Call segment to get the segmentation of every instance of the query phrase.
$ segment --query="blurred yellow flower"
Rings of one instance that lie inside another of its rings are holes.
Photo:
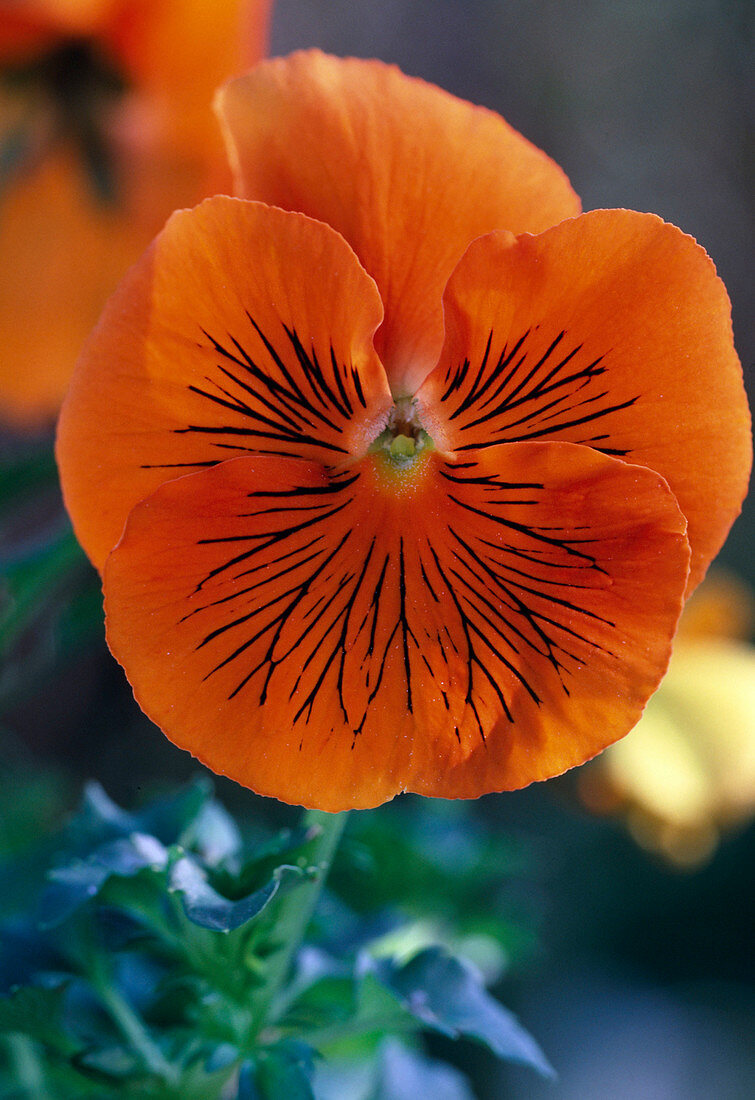
[[[722,829],[748,821],[755,811],[755,647],[746,641],[752,624],[753,598],[748,589],[733,577],[720,573],[708,578],[689,601],[684,613],[669,670],[658,692],[651,698],[639,723],[629,735],[606,750],[579,778],[580,792],[588,807],[598,812],[622,812],[637,843],[682,866],[695,866],[715,851]]]

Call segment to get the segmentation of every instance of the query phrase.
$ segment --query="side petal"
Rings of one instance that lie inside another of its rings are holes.
[[[584,444],[658,471],[668,482],[688,520],[693,558],[689,588],[697,584],[728,533],[746,492],[752,456],[749,413],[739,362],[733,344],[728,295],[706,253],[689,237],[654,216],[617,210],[591,212],[532,238],[497,233],[473,243],[450,280],[445,297],[447,335],[440,362],[418,394],[420,417],[437,444],[460,455],[504,442],[554,439]]]
[[[381,304],[373,281],[364,273],[347,244],[331,229],[304,216],[230,198],[215,197],[194,210],[178,212],[113,295],[80,358],[60,419],[57,448],[65,499],[80,541],[99,569],[119,538],[130,509],[167,479],[243,454],[284,454],[338,465],[362,453],[379,431],[391,402],[385,375],[372,347],[372,335],[381,318]]]
[[[380,289],[386,317],[376,342],[396,396],[410,395],[435,363],[442,343],[441,293],[452,270],[471,240],[496,228],[536,233],[578,212],[580,203],[560,168],[495,114],[465,102],[381,62],[334,58],[314,50],[267,62],[221,89],[217,102],[241,196],[304,212],[333,226],[348,240]]]
[[[371,455],[339,474],[290,458],[240,458],[167,482],[132,511],[122,540],[108,558],[104,577],[109,645],[126,670],[140,705],[171,739],[214,769],[268,796],[333,811],[377,804],[406,789],[443,797],[471,797],[548,777],[590,757],[631,728],[665,669],[686,581],[688,557],[684,520],[663,480],[650,471],[568,444],[525,444],[495,449],[461,465],[427,454],[412,472],[387,470],[384,458]]]

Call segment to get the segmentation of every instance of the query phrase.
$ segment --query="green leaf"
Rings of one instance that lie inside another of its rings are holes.
[[[135,818],[112,801],[99,783],[92,781],[85,785],[81,808],[68,824],[64,841],[69,850],[79,855],[84,856],[101,843],[127,835],[136,829]]]
[[[234,1044],[227,1042],[222,1042],[215,1045],[208,1054],[205,1060],[205,1067],[209,1073],[231,1066],[239,1057],[239,1050]]]
[[[311,830],[304,828],[283,829],[271,837],[258,841],[244,852],[240,867],[232,869],[220,866],[213,876],[214,883],[223,895],[238,900],[263,884],[272,876],[276,868],[283,864],[304,867],[311,863],[311,852],[314,839]]]
[[[499,978],[501,968],[532,953],[534,936],[527,906],[513,898],[519,893],[509,888],[512,878],[530,874],[527,851],[521,840],[510,841],[481,822],[463,802],[428,801],[417,796],[408,796],[383,807],[357,815],[339,851],[339,858],[329,879],[329,889],[347,901],[349,908],[362,916],[361,923],[355,922],[354,936],[365,930],[365,915],[384,917],[397,911],[420,922],[429,931],[425,943],[442,942],[466,957],[465,938],[484,936],[499,948],[483,964],[491,981]],[[369,929],[359,942],[366,944],[371,934]]]
[[[242,1065],[239,1073],[238,1086],[235,1100],[262,1100],[262,1096],[257,1086],[256,1080],[255,1065],[251,1062],[247,1062]]]
[[[136,1057],[122,1046],[109,1046],[84,1052],[76,1058],[76,1064],[111,1078],[124,1078],[141,1071],[141,1064]]]
[[[17,989],[8,997],[0,997],[0,1033],[18,1033],[40,1042],[65,1057],[73,1056],[81,1047],[67,1032],[64,1026],[64,1003],[67,991],[64,984],[53,988],[46,988],[38,986],[24,986]]]
[[[474,1100],[474,1096],[464,1076],[453,1067],[430,1059],[394,1040],[388,1040],[381,1046],[377,1085],[369,1100],[419,1100],[426,1097],[435,1100]]]
[[[278,892],[284,881],[301,880],[304,875],[299,868],[286,865],[276,868],[270,881],[257,890],[243,898],[233,901],[222,896],[209,884],[202,868],[191,857],[185,856],[178,860],[170,870],[170,889],[181,893],[185,914],[195,925],[212,930],[226,932],[232,931],[259,915]]]
[[[10,552],[0,552],[0,574],[3,583],[0,589],[0,654],[9,654],[16,641],[36,622],[48,615],[63,586],[71,583],[71,577],[86,567],[83,554],[71,531],[67,529],[45,537],[32,545],[23,545]]]
[[[213,800],[204,804],[192,826],[190,844],[196,850],[205,864],[214,868],[239,853],[242,845],[241,834],[234,820],[221,804]],[[185,846],[190,846],[185,839]]]
[[[284,1041],[257,1057],[255,1078],[258,1096],[263,1100],[316,1100],[311,1081],[314,1068],[314,1051],[307,1044],[291,1041]]]
[[[281,1025],[294,1034],[301,1034],[308,1043],[318,1049],[346,1046],[353,1055],[357,1051],[366,1054],[375,1049],[377,1043],[384,1035],[419,1030],[424,1026],[408,1009],[398,994],[382,983],[372,971],[359,966],[358,972],[347,976],[327,975],[315,981],[293,1003]]]
[[[120,838],[100,846],[89,859],[77,861],[55,869],[48,875],[51,880],[40,901],[39,917],[42,927],[50,928],[60,924],[85,902],[97,895],[111,875],[130,877],[145,869],[160,871],[167,867],[168,851],[155,837],[148,834],[134,833],[126,838]]]
[[[83,857],[90,855],[95,848],[106,841],[129,837],[133,833],[151,835],[166,846],[178,843],[188,846],[194,826],[212,792],[211,784],[203,778],[188,784],[176,793],[157,800],[135,813],[126,812],[113,802],[98,783],[92,781],[86,785],[81,809],[69,823],[65,839],[69,850]]]
[[[455,958],[440,948],[432,947],[422,951],[400,966],[394,959],[378,960],[373,963],[375,973],[386,986],[398,995],[411,1013],[427,1027],[453,1037],[465,1036],[483,1042],[500,1058],[527,1065],[548,1077],[555,1077],[554,1072],[537,1043],[509,1011],[504,1008],[486,991],[478,974],[467,962]]]
[[[40,934],[38,928],[29,920],[19,918],[0,924],[0,993],[7,994],[15,987],[33,982],[35,976],[39,971],[49,973],[60,972],[66,963],[56,945]]]
[[[197,824],[203,810],[212,797],[213,788],[211,782],[202,776],[187,784],[177,792],[152,802],[140,811],[133,815],[135,830],[152,834],[167,845],[178,844],[188,847],[192,844]]]

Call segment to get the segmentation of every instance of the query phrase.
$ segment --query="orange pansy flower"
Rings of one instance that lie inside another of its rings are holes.
[[[217,83],[259,59],[265,51],[270,0],[233,0],[219,5],[208,0],[0,0],[0,146],[4,165],[0,201],[0,245],[4,258],[0,280],[0,336],[4,348],[0,370],[0,418],[20,426],[41,426],[57,413],[81,345],[119,279],[177,207],[194,204],[209,193],[231,189],[220,134],[209,104]]]
[[[104,576],[108,639],[146,713],[175,741],[213,768],[267,795],[329,810],[375,805],[404,790],[455,798],[522,786],[582,762],[631,729],[663,674],[686,589],[701,577],[739,509],[750,463],[749,419],[724,289],[702,248],[654,216],[618,210],[583,214],[561,170],[497,117],[377,62],[342,61],[313,52],[265,63],[222,90],[219,106],[243,199],[215,198],[174,216],[110,301],[81,358],[60,422],[58,446],[65,496],[81,541]]]

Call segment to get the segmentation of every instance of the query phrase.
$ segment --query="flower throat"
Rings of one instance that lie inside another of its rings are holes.
[[[370,452],[388,461],[396,469],[406,469],[413,465],[415,461],[422,453],[434,449],[433,441],[421,425],[417,412],[415,400],[411,397],[403,397],[397,399],[390,413],[386,427],[369,448]]]

